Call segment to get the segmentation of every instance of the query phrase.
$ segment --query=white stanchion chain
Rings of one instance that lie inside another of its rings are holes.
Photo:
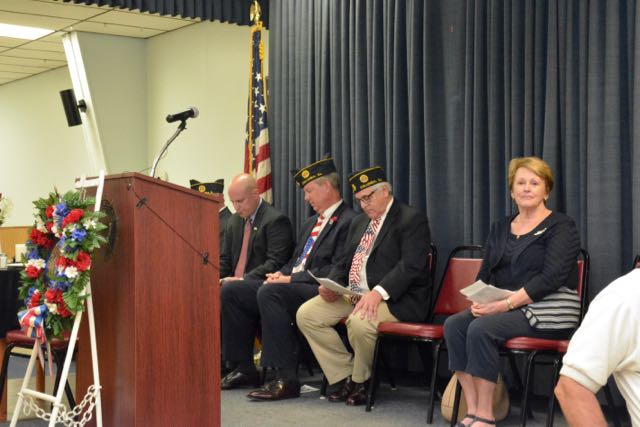
[[[55,423],[62,423],[66,426],[71,427],[81,427],[88,423],[92,418],[96,400],[99,390],[95,385],[91,385],[88,389],[82,401],[71,410],[66,410],[66,406],[62,404],[59,405],[59,412]],[[46,411],[40,407],[32,396],[26,396],[21,393],[17,393],[22,397],[24,402],[23,413],[27,416],[32,414],[39,418],[48,421],[51,419],[51,413]],[[78,420],[75,419],[82,414],[82,418]]]

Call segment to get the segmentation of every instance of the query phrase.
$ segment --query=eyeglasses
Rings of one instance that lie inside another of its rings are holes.
[[[358,203],[362,204],[366,204],[370,203],[372,198],[374,194],[378,189],[375,189],[367,195],[360,197],[355,197],[355,199]]]

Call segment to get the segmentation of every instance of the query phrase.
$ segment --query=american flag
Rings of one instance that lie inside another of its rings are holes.
[[[265,90],[263,66],[264,48],[262,40],[262,24],[258,23],[252,27],[251,36],[251,72],[249,88],[249,95],[247,129],[245,148],[244,172],[249,173],[257,179],[259,193],[267,202],[272,203],[272,181],[269,139],[267,123],[267,104]]]

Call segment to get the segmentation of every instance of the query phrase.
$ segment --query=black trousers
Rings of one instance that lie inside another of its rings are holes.
[[[260,281],[243,280],[224,284],[221,288],[221,319],[223,360],[233,363],[251,362],[253,357],[253,348],[254,338],[260,326],[263,346],[261,360],[261,365],[277,368],[296,368],[298,361],[298,335],[295,323],[295,313],[302,304],[318,294],[318,284],[295,282],[287,284],[264,284]]]
[[[549,339],[565,339],[573,330],[550,331],[541,331],[531,327],[523,313],[518,309],[503,313],[475,318],[468,309],[447,318],[444,324],[444,334],[448,352],[450,371],[461,371],[492,382],[497,382],[499,367],[499,348],[506,340],[518,336],[525,336]]]

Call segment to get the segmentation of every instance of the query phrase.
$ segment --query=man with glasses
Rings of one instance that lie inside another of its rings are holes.
[[[391,186],[387,181],[383,169],[376,166],[356,172],[349,177],[349,184],[364,213],[353,219],[347,238],[344,254],[331,270],[329,278],[355,291],[364,291],[364,295],[358,298],[339,295],[320,285],[319,295],[302,305],[296,315],[298,326],[307,339],[329,383],[339,383],[338,389],[327,397],[330,402],[344,402],[348,405],[355,406],[365,403],[368,378],[370,377],[378,323],[386,321],[424,321],[427,315],[427,303],[431,285],[427,265],[427,257],[430,241],[430,233],[427,217],[416,210],[394,199]],[[355,354],[348,351],[333,326],[345,317],[349,341]]]

